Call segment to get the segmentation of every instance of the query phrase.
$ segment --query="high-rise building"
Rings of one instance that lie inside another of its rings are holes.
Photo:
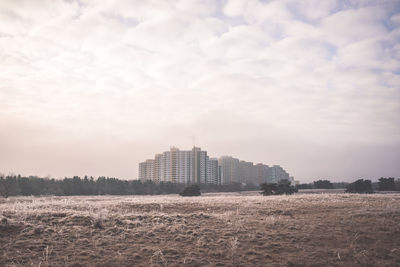
[[[193,149],[188,151],[182,151],[177,148],[173,147],[168,151],[164,152],[161,154],[156,154],[154,159],[147,160],[139,164],[139,180],[151,180],[155,182],[191,183],[207,183],[207,166],[209,158],[206,151],[202,151],[200,147],[193,147]]]
[[[240,173],[240,177],[239,182],[248,184],[252,183],[252,184],[256,183],[255,170],[254,166],[252,162],[247,162],[242,160],[242,161],[239,162]]]
[[[271,167],[260,163],[255,165],[251,162],[247,162],[230,156],[223,156],[218,159],[208,157],[207,152],[198,147],[194,147],[190,150],[180,150],[172,146],[171,149],[161,154],[156,154],[154,159],[149,159],[144,162],[139,163],[139,178],[141,181],[150,180],[157,182],[164,182],[183,183],[190,184],[194,183],[203,184],[221,184],[240,183],[247,184],[276,183],[282,180],[287,180],[291,181],[295,180],[278,164]]]
[[[282,180],[290,180],[289,174],[280,166],[279,165],[275,165],[271,167],[271,182],[273,183],[277,183]]]
[[[146,162],[143,162],[139,163],[139,180],[144,181],[146,180],[146,169],[147,165]]]
[[[143,181],[146,180],[153,180],[154,172],[154,160],[150,159],[148,160],[146,160],[146,161],[139,164],[139,179]]]
[[[238,183],[241,182],[240,179],[240,172],[239,159],[234,158],[231,156],[221,156],[218,161],[220,166],[221,166],[221,180],[222,184]]]
[[[159,183],[161,180],[161,170],[162,154],[156,154],[155,157],[153,165],[153,175],[152,179],[154,182]]]
[[[256,171],[256,182],[257,184],[266,183],[270,182],[270,168],[266,165],[260,163],[254,166],[254,167]]]
[[[218,164],[218,159],[214,158],[210,158],[208,161],[207,166],[207,183],[212,184],[221,184],[220,166]]]

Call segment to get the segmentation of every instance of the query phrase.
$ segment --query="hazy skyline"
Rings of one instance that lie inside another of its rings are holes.
[[[174,146],[183,149],[192,148],[193,140],[212,157],[228,155],[256,163],[279,164],[298,180],[306,182],[321,178],[350,182],[356,178],[400,177],[400,1],[358,1],[298,1],[290,0],[268,1],[247,0],[239,1],[85,1],[32,1],[2,0],[0,6],[0,173],[61,177],[77,175],[110,176],[126,179],[138,178],[138,163]]]

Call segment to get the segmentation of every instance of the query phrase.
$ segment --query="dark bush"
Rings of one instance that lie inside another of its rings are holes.
[[[372,184],[370,180],[368,180],[360,179],[356,181],[352,183],[350,183],[347,187],[346,192],[349,193],[373,193]]]
[[[261,190],[262,190],[261,194],[266,195],[273,195],[292,194],[298,191],[297,190],[294,186],[291,186],[290,181],[286,180],[281,180],[278,184],[274,183],[266,183],[260,184]]]
[[[195,185],[192,185],[185,187],[183,191],[178,195],[182,196],[199,196],[201,195],[200,188],[198,185],[194,184]]]
[[[274,195],[277,190],[277,184],[271,183],[264,183],[260,184],[260,185],[262,192],[260,192],[261,194],[266,195]]]

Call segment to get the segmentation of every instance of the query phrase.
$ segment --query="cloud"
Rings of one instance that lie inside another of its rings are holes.
[[[331,14],[335,12],[338,8],[339,4],[337,0],[328,0],[324,1],[312,0],[303,1],[299,2],[295,1],[292,1],[291,5],[293,12],[299,14],[302,19],[311,21],[316,20],[322,19]]]
[[[400,171],[393,159],[398,155],[392,150],[400,145],[400,45],[400,6],[391,3],[377,4],[372,1],[240,1],[85,1],[2,1],[0,5],[0,64],[0,122],[3,144],[8,149],[0,151],[2,172],[23,170],[30,174],[78,175],[107,173],[118,177],[136,178],[138,162],[172,145],[186,147],[191,146],[191,136],[195,135],[202,146],[214,156],[230,153],[240,158],[271,164],[280,163],[300,179],[332,173],[338,180],[383,171],[388,175],[398,175]],[[85,150],[75,161],[71,146]],[[11,151],[29,156],[20,161]],[[305,167],[311,161],[318,162],[313,170]],[[372,164],[373,160],[379,161],[380,153],[386,164]],[[346,152],[352,154],[355,161],[345,159]],[[35,147],[30,146],[25,140],[33,140]],[[108,153],[115,156],[90,156]],[[47,152],[34,157],[41,150]],[[370,164],[366,167],[362,164],[363,160]],[[108,170],[102,167],[108,161]]]

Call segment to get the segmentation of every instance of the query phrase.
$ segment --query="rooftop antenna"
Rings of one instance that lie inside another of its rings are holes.
[[[192,136],[192,139],[193,147],[195,147],[195,136]]]

